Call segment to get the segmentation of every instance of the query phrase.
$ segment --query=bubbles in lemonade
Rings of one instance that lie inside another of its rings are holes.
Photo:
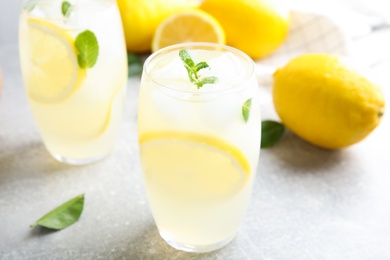
[[[123,113],[127,79],[127,65],[125,43],[123,35],[122,25],[115,1],[105,0],[90,0],[68,1],[72,4],[68,13],[63,14],[61,6],[64,1],[53,1],[44,0],[30,2],[26,7],[20,18],[20,56],[23,75],[28,97],[34,117],[47,149],[55,158],[72,163],[81,163],[107,155],[112,149],[118,132]],[[89,67],[83,67],[79,64],[78,57],[80,51],[77,47],[75,42],[78,36],[88,30],[97,38],[98,52],[96,63]]]
[[[207,84],[199,89],[189,81],[188,74],[179,56],[179,47],[172,47],[170,51],[157,53],[146,61],[141,83],[138,118],[138,128],[140,148],[140,155],[149,202],[157,225],[161,235],[169,244],[179,249],[198,252],[214,250],[228,243],[235,235],[248,203],[253,180],[257,166],[260,144],[260,110],[258,89],[251,61],[234,51],[222,49],[198,49],[194,47],[188,51],[197,62],[206,61],[211,68],[201,70],[201,76],[218,76],[218,84]],[[245,121],[242,114],[242,106],[248,99],[252,100],[249,121]]]

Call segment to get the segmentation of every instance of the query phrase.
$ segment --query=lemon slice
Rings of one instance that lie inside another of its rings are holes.
[[[116,120],[112,119],[116,116],[114,115],[118,115],[122,116],[122,113],[118,113],[122,108],[124,101],[122,102],[117,101],[117,99],[125,96],[124,94],[122,95],[118,94],[122,91],[126,91],[126,86],[123,85],[127,82],[127,70],[124,74],[123,78],[118,86],[115,90],[111,98],[110,97],[109,107],[106,118],[104,122],[103,126],[98,135],[99,136],[105,132],[108,128],[111,122]],[[119,122],[121,120],[119,119],[115,121]]]
[[[168,131],[164,132],[149,132],[141,135],[139,140],[140,144],[141,158],[142,166],[148,183],[152,189],[159,193],[159,196],[163,196],[176,197],[179,193],[182,199],[187,199],[191,201],[223,199],[233,196],[239,192],[246,184],[250,175],[250,166],[248,161],[244,154],[236,147],[224,141],[214,137],[192,133],[173,131]]]
[[[225,42],[225,34],[223,29],[217,20],[207,13],[200,10],[187,10],[176,13],[170,16],[161,23],[156,30],[152,42],[152,50],[153,52],[164,47],[174,44],[188,42],[210,42],[224,44]]]
[[[45,103],[54,103],[62,101],[66,98],[80,86],[85,76],[85,71],[79,68],[77,60],[77,51],[74,42],[74,38],[62,28],[47,21],[35,18],[29,18],[27,22],[28,29],[29,69],[26,79],[28,96],[35,101]]]

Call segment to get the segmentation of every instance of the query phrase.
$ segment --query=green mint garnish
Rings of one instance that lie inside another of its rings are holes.
[[[27,11],[27,12],[31,12],[35,7],[37,4],[39,0],[32,0],[28,1],[24,4],[23,9]]]
[[[246,122],[248,121],[250,113],[251,105],[251,103],[252,99],[249,99],[245,101],[242,107],[242,114],[245,121]]]
[[[68,17],[70,13],[70,8],[72,7],[70,3],[68,1],[64,1],[63,3],[62,1],[61,9],[63,16]]]
[[[128,67],[128,77],[136,76],[141,74],[142,72],[143,64],[140,58],[135,54],[130,52],[129,51],[127,55]]]
[[[84,202],[84,194],[82,194],[66,202],[49,212],[34,223],[30,227],[32,228],[38,225],[47,228],[56,230],[60,230],[65,228],[75,223],[80,217],[83,210]]]
[[[285,129],[284,125],[278,122],[270,120],[264,120],[263,122],[262,120],[261,131],[261,137],[262,135],[261,142],[261,148],[267,148],[274,145],[282,136],[285,130]]]
[[[99,47],[97,39],[94,33],[89,30],[85,30],[85,31],[79,34],[76,39],[75,44],[76,47],[79,53],[78,54],[78,63],[80,68],[92,68],[95,64],[97,60],[99,52]]]
[[[179,50],[179,55],[184,64],[185,67],[188,73],[189,78],[191,82],[192,83],[197,86],[198,89],[202,87],[206,84],[214,84],[218,82],[218,78],[213,76],[201,78],[199,71],[202,69],[209,68],[209,66],[206,62],[202,62],[196,63],[194,61],[187,50]]]

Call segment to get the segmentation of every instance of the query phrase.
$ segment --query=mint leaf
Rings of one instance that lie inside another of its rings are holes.
[[[79,34],[76,38],[75,45],[79,53],[78,54],[78,63],[80,68],[92,68],[95,64],[97,60],[99,52],[99,47],[98,42],[94,33],[89,30],[85,30],[85,31]]]
[[[188,75],[189,78],[191,83],[196,84],[197,82],[196,76],[192,68],[190,67],[186,64],[184,64],[187,71]]]
[[[179,50],[179,55],[187,71],[190,82],[197,86],[198,89],[202,87],[206,84],[214,84],[218,82],[218,78],[214,76],[202,78],[201,77],[198,73],[201,69],[209,68],[209,65],[205,62],[200,62],[196,64],[196,63],[192,58],[187,50]]]
[[[245,101],[242,107],[242,114],[245,121],[246,122],[248,121],[250,113],[251,105],[251,103],[252,99],[249,99]]]
[[[284,125],[278,122],[270,120],[264,120],[263,122],[262,120],[261,134],[262,138],[261,139],[261,148],[267,148],[273,146],[282,136],[285,130],[285,129]]]
[[[67,1],[63,1],[65,2],[62,2],[61,9],[63,16],[68,17],[70,13],[71,4]]]
[[[185,64],[191,68],[195,66],[195,64],[187,50],[180,50],[179,53],[179,55],[182,60]]]
[[[142,74],[143,64],[140,58],[135,54],[130,52],[129,51],[127,55],[128,67],[128,77],[136,76]]]
[[[36,6],[38,4],[39,0],[29,0],[31,1],[27,1],[23,6],[23,9],[27,11],[27,12],[31,12]]]
[[[33,228],[38,225],[47,228],[56,230],[60,230],[65,228],[75,223],[80,217],[83,210],[84,202],[84,194],[81,194],[59,206],[46,214],[29,227]]]
[[[200,72],[198,71],[205,68],[207,68],[210,66],[205,62],[201,62],[197,64],[196,64],[195,68],[194,68],[196,72]]]
[[[198,88],[198,89],[204,85],[207,84],[215,84],[218,80],[218,78],[213,76],[211,77],[206,77],[197,82],[196,84]]]

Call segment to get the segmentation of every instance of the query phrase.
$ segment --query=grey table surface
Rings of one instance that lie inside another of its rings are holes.
[[[310,145],[290,132],[286,133],[278,144],[270,149],[262,150],[251,203],[237,237],[226,247],[215,252],[203,254],[194,254],[177,251],[171,248],[160,238],[147,203],[139,163],[136,127],[139,78],[129,78],[126,114],[117,147],[111,156],[97,163],[85,166],[69,166],[57,162],[49,156],[41,142],[27,103],[20,72],[17,45],[0,46],[0,66],[4,79],[3,93],[0,97],[0,259],[236,259],[390,259],[390,119],[386,112],[381,125],[364,141],[341,151],[328,151]],[[81,193],[85,193],[85,207],[81,218],[76,224],[62,231],[52,232],[40,228],[30,229],[29,225],[55,206]],[[354,44],[350,50],[363,60],[390,57],[390,30],[384,30]],[[390,97],[389,62],[383,61],[374,66],[374,73],[382,83],[387,101]],[[270,111],[271,104],[264,104],[264,111]],[[380,43],[384,52],[377,53]]]

